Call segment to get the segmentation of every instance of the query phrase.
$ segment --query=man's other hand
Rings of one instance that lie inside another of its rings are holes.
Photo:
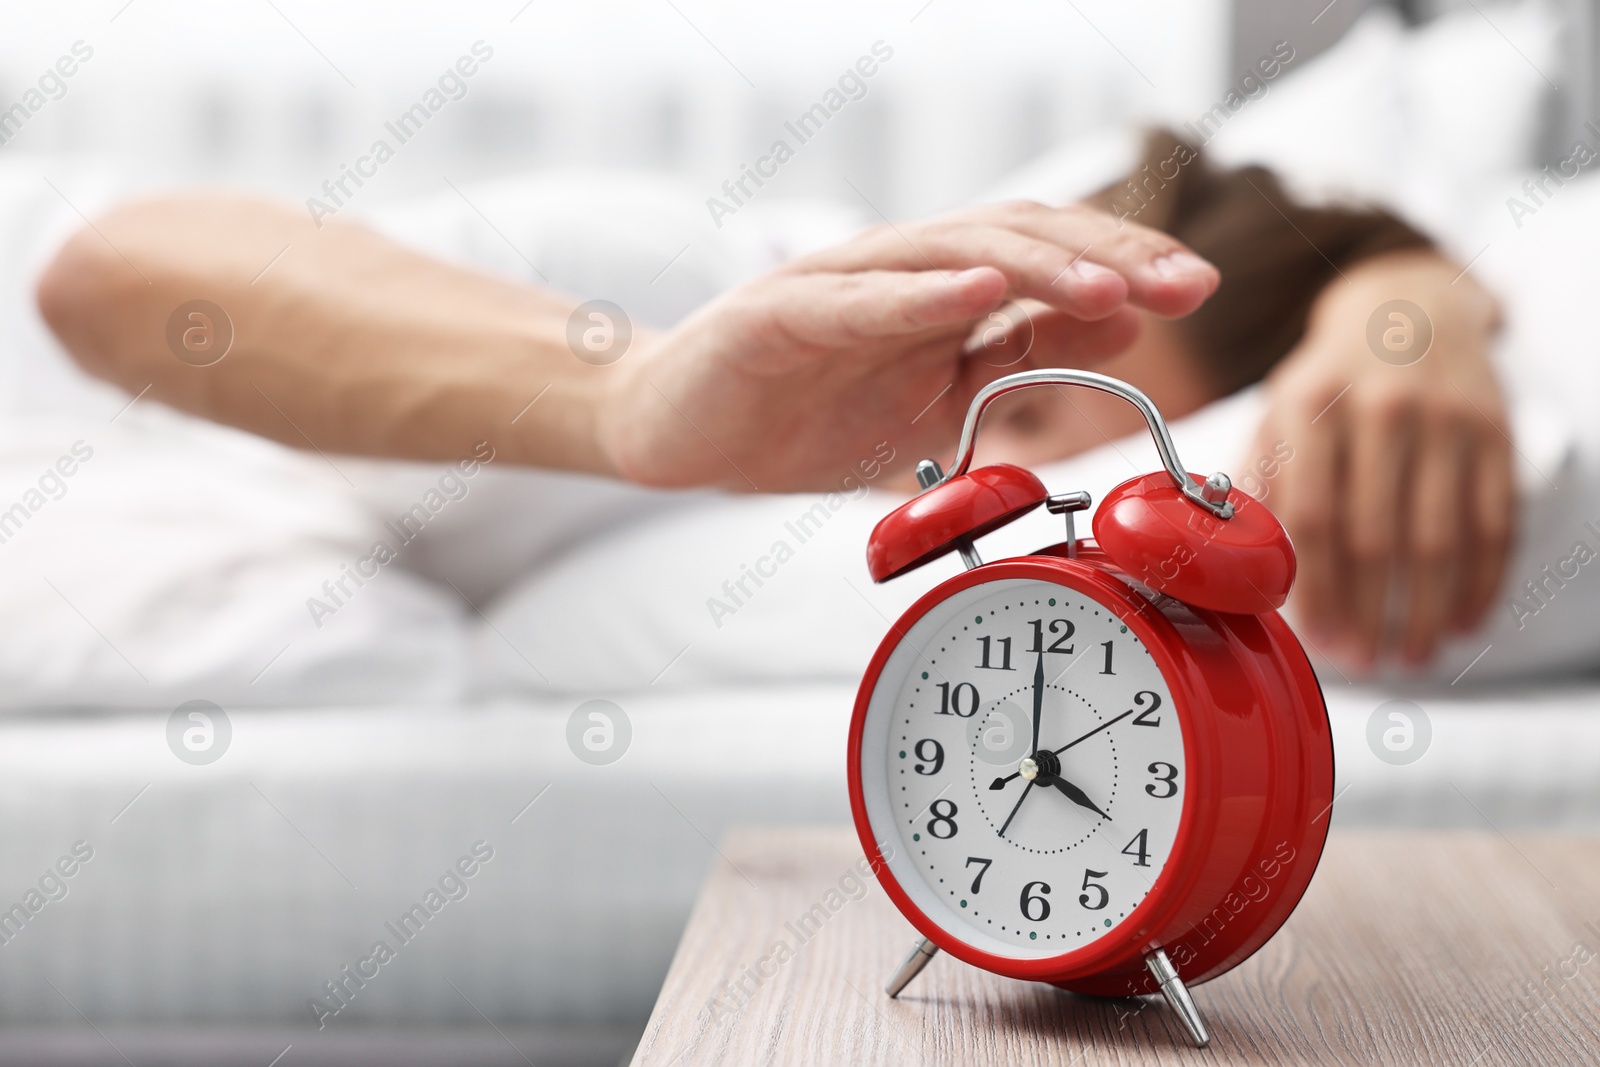
[[[1303,341],[1267,379],[1268,410],[1250,455],[1279,459],[1265,499],[1292,535],[1300,564],[1290,611],[1309,641],[1324,654],[1365,670],[1390,646],[1413,665],[1428,662],[1445,634],[1474,628],[1489,606],[1506,566],[1514,508],[1509,430],[1501,391],[1489,359],[1490,340],[1499,320],[1495,301],[1458,267],[1433,253],[1406,252],[1380,257],[1349,269],[1322,294]]]

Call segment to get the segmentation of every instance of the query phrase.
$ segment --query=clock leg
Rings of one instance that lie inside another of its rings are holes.
[[[1197,1047],[1206,1047],[1210,1039],[1203,1021],[1187,989],[1163,949],[1159,948],[1145,957],[1146,965],[1171,1009],[1176,1013]]]
[[[937,946],[929,939],[922,939],[916,945],[886,986],[886,993],[891,998],[895,998],[921,971],[939,950]]]

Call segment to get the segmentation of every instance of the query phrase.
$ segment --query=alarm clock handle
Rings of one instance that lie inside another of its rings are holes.
[[[1227,500],[1232,481],[1222,472],[1214,473],[1203,482],[1196,481],[1182,464],[1165,421],[1149,397],[1134,386],[1115,378],[1089,371],[1062,368],[1020,372],[997,379],[978,391],[974,397],[964,423],[954,464],[940,481],[947,481],[968,472],[973,459],[977,429],[986,408],[999,397],[1021,389],[1050,385],[1077,385],[1109,393],[1128,401],[1142,414],[1150,430],[1165,469],[1185,497],[1217,518],[1228,519],[1233,516],[1233,505]]]

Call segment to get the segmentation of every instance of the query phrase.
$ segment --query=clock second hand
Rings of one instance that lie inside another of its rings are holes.
[[[1040,651],[1033,682],[1032,747],[1029,754],[1036,754],[1041,721],[1042,704],[1044,683],[1043,668],[1043,650]],[[1035,783],[1031,778],[1015,805],[1000,829],[998,836],[1003,838],[1006,831]]]
[[[1007,828],[1019,810],[1026,797],[1035,783],[1034,780],[1029,780],[1024,790],[1016,804],[1000,829],[998,835],[1003,838]]]
[[[1059,748],[1051,751],[1058,755],[1110,726],[1134,713],[1136,709],[1130,709]],[[1021,775],[1020,769],[1006,776],[996,778],[989,787],[992,790],[1002,789],[1007,784]]]

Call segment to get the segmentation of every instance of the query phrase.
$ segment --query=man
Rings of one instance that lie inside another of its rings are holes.
[[[499,280],[422,256],[355,225],[333,221],[318,229],[301,214],[259,200],[187,195],[121,206],[68,242],[39,281],[40,308],[68,349],[91,372],[181,408],[301,447],[418,460],[454,459],[487,440],[503,461],[613,477],[644,485],[772,492],[820,488],[892,432],[901,465],[950,452],[971,395],[995,377],[1031,366],[1097,365],[1146,389],[1172,417],[1213,399],[1185,370],[1191,362],[1165,322],[1194,312],[1219,286],[1218,270],[1168,234],[1086,207],[1013,203],[975,208],[923,223],[879,227],[724,293],[667,331],[638,333],[626,359],[601,367],[576,358],[566,339],[573,302],[541,288]],[[1368,379],[1353,399],[1379,396],[1396,426],[1434,402],[1438,381],[1408,391],[1373,386],[1374,368],[1325,344],[1311,344],[1323,372],[1312,374],[1310,357],[1279,369],[1273,420],[1310,436],[1313,403],[1329,403],[1333,378]],[[1380,586],[1402,545],[1392,538],[1368,552],[1363,528],[1331,529],[1324,504],[1288,514],[1308,572],[1327,577],[1358,547]],[[198,297],[227,308],[237,338],[227,358],[204,368],[174,360],[165,340],[171,309]],[[1343,450],[1375,470],[1399,466],[1348,435],[1310,450],[1316,460],[1285,469],[1283,499],[1303,502],[1327,491]],[[1323,580],[1309,624],[1361,664],[1376,658],[1382,605],[1353,614],[1330,602]],[[1032,343],[1023,364],[984,358],[989,314],[1015,300],[1030,308]],[[1423,660],[1455,616],[1430,602],[1407,648]],[[1443,292],[1425,262],[1410,278],[1434,297]],[[260,278],[260,267],[288,244],[296,249]],[[1407,479],[1383,475],[1382,486],[1399,488]]]

